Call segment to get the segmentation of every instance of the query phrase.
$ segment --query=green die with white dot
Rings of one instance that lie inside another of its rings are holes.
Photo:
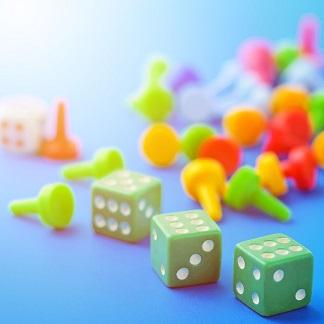
[[[269,316],[297,309],[305,306],[310,303],[312,292],[313,270],[313,255],[308,249],[286,235],[282,234],[274,234],[242,242],[236,245],[234,257],[234,281],[233,287],[235,295],[238,299],[258,313],[264,316]]]
[[[150,227],[150,221],[152,216],[160,212],[161,202],[161,183],[159,179],[150,176],[137,173],[126,170],[122,170],[113,173],[108,176],[93,183],[92,188],[92,222],[94,230],[98,233],[121,240],[131,242],[137,242],[149,235]]]
[[[179,287],[210,283],[216,282],[219,278],[220,274],[221,256],[221,231],[217,224],[202,210],[191,210],[193,211],[180,212],[168,214],[163,214],[154,216],[151,223],[151,259],[153,268],[165,284],[170,287]]]

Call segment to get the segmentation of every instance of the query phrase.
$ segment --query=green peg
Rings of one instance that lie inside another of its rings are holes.
[[[112,148],[105,148],[99,150],[95,153],[94,157],[91,161],[87,161],[83,162],[70,164],[63,167],[62,172],[63,177],[69,180],[76,180],[89,177],[93,177],[99,179],[117,170],[124,168],[124,160],[122,154],[118,149]]]
[[[161,84],[161,80],[166,73],[168,69],[168,65],[166,61],[162,59],[154,59],[149,66],[147,81],[144,87],[136,97],[131,101],[131,105],[147,119],[152,122],[158,122],[166,120],[169,116],[173,109],[173,97],[172,92],[167,89]]]
[[[73,193],[69,186],[63,183],[55,183],[44,186],[39,193],[37,198],[31,199],[11,201],[9,205],[9,208],[12,213],[17,216],[22,216],[28,214],[39,214],[41,222],[46,225],[55,229],[64,229],[69,225],[73,215],[74,209],[74,198]]]
[[[286,69],[289,65],[297,59],[300,55],[298,48],[295,45],[291,44],[281,44],[275,52],[274,58],[275,58],[276,65],[279,71],[281,72]]]
[[[324,91],[317,91],[311,95],[310,102],[310,115],[313,127],[314,132],[318,133],[319,132],[324,129]]]
[[[253,206],[276,219],[283,222],[289,220],[291,216],[291,213],[288,207],[279,200],[263,189],[262,189],[259,176],[255,172],[253,168],[248,166],[244,166],[237,170],[229,181],[224,201],[230,206],[235,209],[242,210],[249,206]]]

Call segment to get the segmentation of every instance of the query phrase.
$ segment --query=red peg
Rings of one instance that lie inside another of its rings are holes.
[[[301,111],[290,111],[277,114],[270,122],[268,128],[268,133],[263,147],[263,151],[271,151],[277,154],[286,154],[295,147],[308,144],[309,140],[311,139],[312,133],[312,129],[310,121],[307,112]]]
[[[316,162],[315,157],[311,149],[307,146],[301,146],[293,149],[289,152],[288,159],[280,163],[284,174],[288,178],[290,178],[294,181],[297,188],[304,191],[309,191],[314,189],[316,185],[317,179],[317,166]]]

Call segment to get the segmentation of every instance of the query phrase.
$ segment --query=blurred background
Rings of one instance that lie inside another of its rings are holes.
[[[98,147],[114,145],[123,150],[129,168],[153,174],[162,178],[165,185],[164,212],[194,208],[194,204],[184,197],[178,179],[180,166],[161,171],[150,168],[139,158],[137,143],[139,135],[146,123],[127,107],[127,100],[142,82],[143,67],[152,54],[162,54],[175,64],[189,64],[196,67],[205,80],[213,79],[224,60],[234,57],[239,46],[246,38],[253,36],[264,37],[272,41],[295,40],[299,20],[305,13],[314,13],[321,22],[324,18],[324,2],[303,0],[296,1],[282,0],[265,1],[253,0],[174,1],[76,0],[0,0],[0,97],[24,93],[41,97],[52,106],[59,97],[68,101],[72,135],[76,134],[81,140],[84,158],[89,158]],[[222,281],[217,285],[176,290],[165,289],[150,267],[148,242],[133,246],[94,235],[90,227],[90,212],[89,183],[74,185],[77,201],[77,211],[72,229],[64,234],[56,234],[35,223],[13,219],[7,211],[7,202],[12,198],[34,195],[43,184],[57,180],[60,164],[27,157],[20,158],[0,151],[0,224],[0,323],[61,323],[158,322],[173,321],[205,323],[255,323],[265,320],[234,300],[231,290],[232,256],[234,245],[241,240],[273,232],[285,231],[309,247],[317,258],[314,297],[312,305],[306,309],[273,318],[266,322],[323,323],[323,268],[322,244],[323,188],[306,196],[295,192],[286,201],[297,215],[297,221],[289,227],[264,218],[258,224],[253,217],[237,216],[227,210],[228,218],[222,226],[224,237],[224,256]],[[255,156],[253,152],[247,155],[247,162],[251,162]],[[321,49],[324,45],[323,31],[320,36]],[[323,173],[319,183],[323,186]]]

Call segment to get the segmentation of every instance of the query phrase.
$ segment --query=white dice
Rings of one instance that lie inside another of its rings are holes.
[[[45,123],[48,109],[47,104],[37,98],[26,96],[20,96],[16,97],[12,97],[5,99],[0,102],[0,145],[5,149],[12,152],[32,154],[38,153],[41,145],[44,134]]]

